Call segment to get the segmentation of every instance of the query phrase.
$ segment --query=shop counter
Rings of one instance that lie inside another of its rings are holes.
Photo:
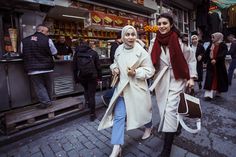
[[[24,69],[23,63],[23,59],[14,59],[12,60],[0,60],[0,98],[0,112],[12,109],[21,107],[32,104],[37,103],[36,97],[28,76]],[[54,71],[51,75],[51,94],[53,98],[56,98],[69,95],[83,92],[83,88],[80,84],[76,84],[73,77],[72,62],[71,60],[61,61],[56,59],[55,64]],[[109,81],[110,75],[106,72],[103,78],[105,83],[100,83],[98,87],[101,89],[109,86]],[[102,70],[107,72],[107,69]]]

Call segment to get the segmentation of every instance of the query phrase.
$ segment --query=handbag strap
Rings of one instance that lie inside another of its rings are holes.
[[[196,123],[197,127],[196,129],[193,129],[187,126],[183,119],[185,117],[182,115],[178,114],[177,116],[178,120],[183,128],[187,131],[191,133],[196,133],[200,131],[201,129],[201,119],[197,119]]]

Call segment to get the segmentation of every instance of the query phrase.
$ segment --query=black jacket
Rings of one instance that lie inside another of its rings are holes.
[[[23,55],[24,65],[27,72],[43,70],[51,70],[54,68],[54,64],[52,56],[49,45],[49,37],[40,32],[36,32],[36,33],[28,37],[27,37],[22,40],[23,48]]]
[[[223,43],[220,43],[218,51],[216,58],[216,64],[214,65],[211,64],[210,53],[211,43],[209,46],[206,51],[206,56],[205,60],[207,64],[207,69],[205,82],[204,89],[209,90],[213,89],[212,88],[212,84],[214,77],[216,77],[217,83],[217,91],[220,92],[227,92],[228,90],[228,79],[227,72],[225,64],[225,57],[227,52],[227,48],[226,44],[222,42]],[[216,69],[216,74],[214,74],[214,69]]]
[[[228,53],[230,56],[231,54],[232,59],[236,59],[236,41],[232,42],[232,43],[230,47],[230,49]]]
[[[94,61],[95,66],[96,70],[96,71],[93,72],[97,74],[98,75],[96,75],[98,79],[101,79],[102,77],[101,68],[100,64],[99,57],[96,51],[92,50],[89,46],[85,45],[81,45],[83,46],[79,46],[76,48],[76,52],[73,57],[73,66],[74,78],[77,83],[79,79],[77,75],[78,73],[78,68],[77,63],[78,53],[88,53],[86,54],[91,55]],[[97,79],[95,78],[86,78],[89,79]]]

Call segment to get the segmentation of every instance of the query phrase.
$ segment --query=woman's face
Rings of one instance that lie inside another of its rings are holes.
[[[169,19],[162,17],[158,19],[157,23],[158,29],[159,27],[159,31],[161,34],[165,34],[168,33],[171,29],[172,25],[170,23]]]
[[[132,47],[133,47],[136,41],[136,35],[134,30],[130,28],[130,30],[129,28],[125,34],[124,39],[124,43],[129,46]]]
[[[211,37],[211,39],[213,43],[216,42],[216,39],[213,34]]]
[[[195,37],[192,37],[191,41],[192,39],[192,44],[195,45],[198,43],[198,38],[194,36]]]

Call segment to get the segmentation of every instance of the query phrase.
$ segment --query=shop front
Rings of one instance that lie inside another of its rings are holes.
[[[109,67],[112,61],[110,59],[110,44],[116,39],[118,31],[121,31],[122,27],[128,24],[132,25],[137,28],[139,33],[144,33],[143,27],[151,21],[150,15],[156,10],[152,10],[147,13],[140,12],[140,4],[130,4],[136,6],[139,10],[137,12],[115,7],[109,4],[101,3],[90,1],[72,1],[68,0],[62,1],[37,1],[37,3],[23,0],[6,3],[1,2],[0,23],[0,34],[2,38],[0,45],[0,91],[1,97],[0,102],[1,106],[0,111],[5,111],[36,103],[37,101],[30,82],[27,75],[24,70],[20,50],[20,43],[21,39],[34,33],[37,25],[43,23],[50,28],[50,37],[56,44],[60,36],[64,36],[73,53],[80,39],[89,41],[91,47],[98,52],[101,61],[103,77],[98,87],[99,88],[109,87],[110,72]],[[76,85],[73,79],[72,64],[72,56],[65,56],[55,60],[55,68],[52,77],[52,92],[54,98],[62,97],[78,93],[83,92],[81,85]]]

